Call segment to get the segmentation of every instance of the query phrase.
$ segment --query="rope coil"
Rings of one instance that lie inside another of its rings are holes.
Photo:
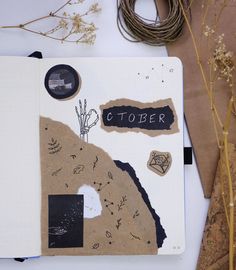
[[[153,0],[155,4],[156,12],[156,16],[155,20],[152,20],[144,18],[135,12],[135,7],[137,0],[117,0],[117,22],[118,28],[123,37],[127,40],[133,42],[142,42],[154,46],[162,46],[171,43],[175,41],[181,36],[183,29],[185,19],[182,13],[181,7],[178,0],[167,0],[169,9],[167,17],[163,20],[159,20],[158,16],[159,14],[157,4],[157,0]],[[181,0],[186,6],[188,1]]]

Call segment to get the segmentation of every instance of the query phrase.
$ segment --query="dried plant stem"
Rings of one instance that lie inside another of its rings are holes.
[[[200,69],[201,75],[203,79],[204,85],[210,100],[211,109],[213,114],[214,114],[213,119],[215,119],[215,116],[221,128],[223,135],[223,149],[221,149],[221,153],[224,154],[225,160],[225,164],[227,172],[228,183],[229,195],[229,211],[227,210],[227,206],[225,198],[225,194],[224,190],[223,179],[221,178],[222,195],[226,218],[229,226],[229,270],[234,270],[234,198],[233,183],[230,168],[229,158],[228,151],[228,136],[231,117],[234,104],[234,97],[232,96],[229,103],[227,111],[226,119],[224,125],[223,125],[216,108],[214,104],[213,95],[213,82],[211,77],[210,80],[210,87],[208,84],[204,70],[201,62],[198,48],[196,40],[194,35],[188,18],[185,10],[182,4],[181,0],[178,0],[184,16],[193,44],[196,57],[197,63]],[[225,6],[224,4],[221,8],[220,13],[222,13]],[[208,6],[206,12],[203,17],[206,18],[208,10]],[[214,124],[216,133],[218,134],[216,127],[216,124]],[[218,24],[219,19],[218,17],[216,23]],[[224,1],[225,5],[227,1]],[[219,143],[218,138],[217,141]]]
[[[225,196],[224,185],[223,181],[220,181],[221,188],[221,192],[223,203],[225,213],[227,222],[228,228],[230,227],[229,215],[226,201]],[[223,169],[222,171],[223,166],[223,162],[222,158],[221,157],[220,159],[220,179],[222,179],[223,175]],[[220,156],[222,157],[223,153],[223,147],[220,153]]]
[[[215,18],[214,29],[212,29],[216,31],[220,18],[225,8],[227,7],[229,0],[224,0],[223,4],[221,4],[221,7],[216,17]],[[208,0],[206,6],[205,11],[203,17],[202,23],[202,27],[204,27],[205,23],[209,10],[209,8],[212,2],[212,0]]]
[[[62,38],[59,38],[47,35],[47,33],[51,33],[50,32],[50,30],[46,33],[40,32],[24,27],[20,25],[18,26],[0,26],[0,28],[20,28],[28,32],[35,34],[52,39],[54,40],[63,42],[64,41],[70,43],[75,43],[75,42],[74,40],[66,40],[66,39],[71,33],[71,32]],[[84,36],[82,35],[76,42],[77,42],[81,41],[82,40]],[[47,18],[50,16],[46,16],[43,18]],[[24,26],[26,25],[25,23]],[[38,20],[40,20],[39,18]]]
[[[228,181],[229,191],[229,269],[232,270],[234,269],[234,202],[233,185],[232,178],[230,170],[229,160],[228,151],[228,131],[224,131],[224,148],[225,160],[227,172]],[[228,114],[229,118],[230,118],[232,107],[232,98],[230,104],[229,109],[230,114]]]
[[[31,20],[25,23],[13,26],[0,26],[0,28],[20,28],[24,30],[27,30],[24,27],[28,25],[36,22],[42,20],[52,17],[56,17],[56,14],[63,8],[71,2],[73,0],[70,0],[68,1],[62,6],[57,10],[54,12],[50,12],[48,15],[37,18],[33,20]]]
[[[48,15],[37,18],[21,24],[17,25],[0,26],[0,29],[19,29],[38,35],[62,42],[77,43],[82,43],[93,44],[96,37],[95,32],[97,29],[93,23],[89,23],[82,19],[83,17],[100,11],[101,10],[98,5],[98,3],[91,5],[89,9],[83,14],[75,13],[74,11],[72,15],[65,13],[61,14],[63,8],[69,5],[81,4],[84,1],[80,0],[75,1],[77,2],[72,2],[72,0],[67,1],[55,11],[48,14]],[[28,26],[42,20],[50,19],[52,18],[57,19],[57,24],[51,29],[45,32],[40,31],[32,29],[32,28]],[[62,37],[58,37],[58,32],[62,30]],[[54,34],[57,33],[57,35]]]
[[[215,113],[213,105],[214,105],[213,94],[213,82],[210,82],[210,97],[211,115],[212,117],[214,130],[217,142],[217,145],[220,150],[221,146],[220,141],[219,134],[216,121]]]
[[[214,82],[212,78],[212,63],[210,66],[210,92],[209,90],[210,94],[210,102],[211,114],[213,122],[214,131],[216,136],[217,141],[217,145],[219,149],[221,148],[219,135],[217,127],[216,119],[215,118],[215,114],[213,106],[214,105],[213,94],[213,86]]]
[[[214,26],[215,24],[214,30],[216,31],[220,18],[224,10],[227,6],[228,2],[228,0],[224,0],[223,4],[221,6],[220,10],[217,15],[215,19],[215,23]]]
[[[18,27],[22,28],[26,26],[27,25],[34,23],[38,21],[46,19],[55,16],[53,14],[55,13],[49,13],[49,15],[43,16],[33,20],[27,22],[23,24],[20,24]]]
[[[225,210],[227,222],[230,232],[230,241],[233,241],[230,245],[230,246],[234,246],[234,202],[233,185],[229,162],[228,149],[228,135],[231,117],[231,113],[233,104],[233,95],[230,100],[227,112],[226,120],[225,122],[223,134],[224,137],[223,142],[224,146],[222,152],[221,150],[221,155],[225,155],[226,166],[228,179],[229,197],[229,210],[228,212],[227,205],[225,200],[225,196],[224,189],[222,181],[221,180],[223,202]],[[221,161],[221,163],[221,170],[222,172],[222,167],[223,165]],[[232,251],[234,255],[234,247],[233,249]]]
[[[201,75],[202,76],[205,88],[210,99],[211,99],[210,87],[209,87],[204,70],[201,62],[198,48],[195,37],[192,31],[190,23],[186,13],[183,5],[181,1],[179,0],[178,0],[183,13],[184,18],[191,36],[192,41],[193,43],[194,49],[196,56],[196,60],[198,65],[200,69]],[[212,109],[221,128],[222,126],[223,128],[223,124],[220,118],[217,110],[215,104],[212,104]]]
[[[190,10],[192,5],[194,1],[195,0],[191,0],[188,6],[187,10]]]
[[[209,8],[210,4],[209,6],[209,2],[213,1],[212,0],[208,0],[210,1],[207,1],[207,5],[205,9],[205,11],[203,15],[202,23],[202,27],[204,27],[205,23]],[[201,4],[204,5],[206,4]],[[203,28],[202,29],[203,31]]]
[[[213,111],[212,109],[212,114],[211,112],[213,123],[214,131],[216,136],[217,144],[217,145],[220,150],[221,146],[219,136],[218,129],[217,131],[217,126],[215,116]]]
[[[37,19],[30,21],[26,23],[13,26],[0,26],[0,28],[4,29],[4,28],[8,29],[10,28],[17,29],[21,29],[28,32],[38,35],[46,37],[50,39],[56,40],[58,41],[62,41],[62,38],[59,38],[47,35],[47,33],[45,33],[33,30],[25,27],[25,26],[38,21],[52,17],[53,16],[49,14],[49,15],[41,17]],[[73,42],[75,41],[65,40],[67,42]]]
[[[68,0],[67,2],[57,9],[54,13],[55,15],[57,13],[61,10],[66,6],[71,3],[72,0]]]
[[[55,40],[59,41],[63,41],[64,38],[58,38],[44,34],[45,33],[35,31],[31,29],[23,28],[25,31],[35,34],[49,38]],[[74,43],[74,41],[72,40],[65,40],[65,41],[70,43]]]

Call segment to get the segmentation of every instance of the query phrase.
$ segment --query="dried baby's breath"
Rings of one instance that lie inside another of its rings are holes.
[[[219,71],[218,72],[218,79],[223,79],[227,82],[230,87],[233,87],[232,79],[233,77],[233,73],[235,69],[234,60],[234,56],[233,52],[227,50],[225,43],[223,41],[224,35],[221,35],[217,37],[216,42],[216,47],[213,54],[213,67],[215,72]]]
[[[0,26],[0,28],[17,28],[36,34],[52,39],[57,40],[62,42],[83,43],[90,45],[94,44],[96,37],[96,33],[97,29],[94,23],[87,21],[87,17],[93,14],[97,13],[101,11],[101,9],[98,3],[92,4],[82,15],[78,12],[73,12],[65,11],[65,8],[72,6],[81,5],[86,0],[80,0],[74,1],[70,0],[65,3],[54,12],[51,12],[47,15],[25,23],[14,26]],[[50,18],[53,18],[55,21],[55,26],[47,31],[40,31],[29,28],[29,26],[41,20],[45,20]]]
[[[215,32],[215,30],[211,28],[207,25],[206,24],[204,31],[203,32],[204,36],[208,37],[214,34]]]
[[[91,5],[89,9],[89,12],[96,13],[101,11],[101,8],[100,8],[98,3],[94,3],[96,4]]]
[[[228,270],[235,270],[235,241],[235,217],[234,219],[235,206],[234,202],[236,195],[233,187],[233,183],[235,180],[232,175],[232,171],[229,159],[228,148],[228,138],[231,133],[230,127],[233,116],[236,116],[236,107],[235,86],[233,78],[235,75],[234,53],[228,50],[224,41],[224,34],[218,35],[217,31],[218,31],[221,21],[222,14],[231,3],[231,8],[235,8],[235,0],[202,0],[202,7],[203,11],[201,24],[202,28],[202,33],[207,39],[207,45],[209,58],[207,62],[209,65],[209,71],[208,73],[202,64],[198,41],[193,30],[181,0],[178,1],[184,16],[193,44],[196,57],[196,63],[198,64],[206,92],[209,98],[209,106],[211,109],[213,124],[217,142],[221,156],[225,158],[225,165],[227,172],[226,184],[224,178],[220,177],[222,189],[222,197],[224,210],[229,233],[228,238]],[[220,114],[221,108],[219,109],[215,101],[215,91],[228,91],[227,95],[229,96],[228,104],[226,108],[223,108],[227,111],[226,115]],[[216,84],[217,78],[224,79],[225,83]],[[208,17],[214,9],[214,16],[210,18]],[[226,185],[228,189],[223,189]],[[208,249],[211,249],[210,243],[209,245]]]

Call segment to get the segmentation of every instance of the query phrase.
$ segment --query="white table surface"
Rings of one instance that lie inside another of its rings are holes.
[[[200,247],[209,201],[204,198],[195,160],[193,160],[193,165],[189,165],[185,166],[185,197],[186,219],[186,249],[183,254],[176,256],[105,256],[83,257],[79,256],[75,257],[44,257],[28,260],[22,263],[17,262],[11,259],[4,259],[0,260],[0,269],[8,270],[9,269],[55,269],[59,270],[64,269],[84,269],[88,270],[92,269],[101,270],[111,269],[115,270],[119,269],[126,270],[156,269],[167,270],[190,270],[195,269]],[[18,30],[0,30],[0,56],[26,56],[37,50],[42,52],[44,57],[77,57],[81,56],[102,57],[123,57],[121,56],[138,57],[167,56],[165,47],[152,47],[142,44],[130,43],[122,38],[116,26],[116,0],[97,0],[102,8],[102,12],[98,15],[94,16],[93,20],[98,28],[96,43],[92,46],[61,43],[25,32]],[[52,11],[65,2],[62,0],[51,1],[43,0],[38,1],[26,0],[17,1],[17,0],[6,1],[0,0],[0,25],[11,25],[25,22],[36,17],[42,16]],[[154,15],[153,7],[151,1],[139,0],[137,9],[142,10],[142,15],[149,15],[149,17]],[[186,127],[185,128],[185,146],[191,146]],[[85,0],[89,3],[93,3],[93,0]]]

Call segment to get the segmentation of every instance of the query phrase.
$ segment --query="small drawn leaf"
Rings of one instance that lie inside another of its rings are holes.
[[[107,231],[106,232],[106,237],[108,238],[112,238],[112,236],[111,232]]]
[[[99,243],[95,243],[92,247],[92,249],[98,249],[100,244]]]
[[[113,176],[111,172],[109,170],[108,175],[108,177],[113,180]]]

